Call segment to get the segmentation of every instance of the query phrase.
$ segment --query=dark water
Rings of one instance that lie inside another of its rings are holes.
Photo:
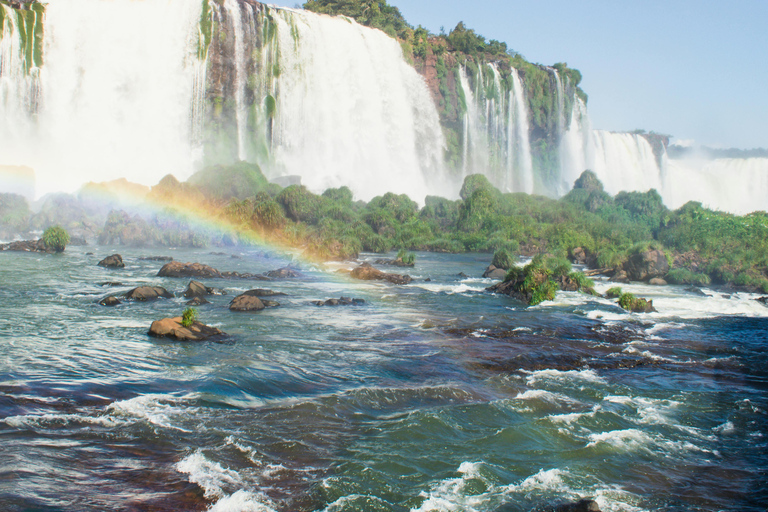
[[[555,302],[528,309],[508,298],[481,292],[490,282],[456,275],[480,276],[489,256],[419,254],[411,274],[423,280],[404,287],[357,282],[304,264],[306,279],[262,282],[203,280],[228,292],[199,309],[200,319],[231,334],[229,341],[180,344],[146,336],[151,320],[181,314],[184,298],[106,308],[95,304],[101,297],[142,284],[161,285],[180,295],[189,280],[154,277],[162,263],[137,260],[155,250],[121,250],[128,267],[123,270],[102,269],[95,264],[113,248],[68,249],[64,255],[0,254],[0,511],[206,510],[223,511],[528,511],[585,496],[595,496],[603,510],[634,512],[644,510],[763,511],[768,503],[768,442],[766,438],[768,309],[745,294],[700,296],[677,287],[629,287],[653,299],[659,313],[648,316],[626,314],[610,301],[563,292]],[[199,261],[227,271],[262,272],[283,266],[288,260],[239,249],[226,254],[183,250],[162,251],[180,261]],[[253,314],[233,314],[225,307],[235,294],[257,286],[285,292],[280,307]],[[367,305],[341,308],[317,307],[309,302],[343,295],[364,298]],[[122,281],[120,288],[99,286],[104,281]]]

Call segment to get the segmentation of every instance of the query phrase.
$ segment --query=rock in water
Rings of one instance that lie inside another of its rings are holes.
[[[187,288],[182,295],[186,298],[202,297],[210,295],[225,295],[224,291],[210,287],[206,287],[204,284],[197,281],[191,280]]]
[[[504,280],[507,274],[507,270],[502,269],[497,267],[493,265],[489,265],[486,269],[482,276],[484,278],[488,278],[500,280]]]
[[[190,306],[199,306],[207,304],[211,304],[210,303],[209,301],[202,297],[196,297],[191,300],[185,303],[185,305]]]
[[[366,302],[362,299],[343,297],[343,296],[338,299],[333,298],[325,301],[313,301],[313,304],[320,306],[343,306],[362,305]]]
[[[262,300],[255,296],[243,294],[234,298],[231,302],[229,308],[231,311],[244,312],[260,311],[266,307]]]
[[[41,240],[19,241],[4,244],[0,244],[0,251],[36,252],[47,253],[55,252],[46,246],[44,242]]]
[[[126,267],[120,254],[114,254],[107,257],[100,261],[97,265],[108,268],[122,268]]]
[[[111,307],[121,304],[121,301],[116,298],[117,297],[112,296],[109,296],[99,301],[99,305]]]
[[[555,508],[555,512],[601,512],[598,503],[592,499],[588,498],[584,498],[574,503],[569,503],[560,505]]]
[[[299,278],[303,277],[302,273],[289,266],[275,270],[267,272],[263,275],[270,278]]]
[[[203,341],[212,338],[221,338],[227,335],[217,328],[208,326],[196,321],[192,323],[189,327],[184,327],[181,323],[183,317],[175,317],[155,321],[152,323],[148,335],[156,337],[166,337],[180,341]]]
[[[143,301],[141,302],[154,300],[160,298],[173,298],[173,295],[164,288],[158,287],[143,286],[132,289],[123,296],[128,300]]]
[[[655,286],[664,286],[668,285],[667,281],[661,278],[653,278],[649,280],[649,284]]]
[[[198,263],[184,263],[176,261],[172,261],[164,265],[156,275],[160,277],[187,277],[210,278],[222,278],[222,274],[216,269],[210,266]]]
[[[647,251],[633,254],[625,264],[624,267],[630,280],[635,281],[647,281],[654,278],[660,278],[666,275],[670,269],[666,256],[662,250],[649,250]]]
[[[253,289],[245,292],[241,295],[246,295],[256,297],[284,296],[287,294],[267,289]]]
[[[350,275],[354,278],[362,280],[381,280],[400,285],[409,284],[413,279],[408,275],[391,274],[385,273],[375,268],[366,262],[351,271]]]

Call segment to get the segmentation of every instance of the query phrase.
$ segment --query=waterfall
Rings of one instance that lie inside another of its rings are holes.
[[[588,165],[603,183],[607,192],[613,195],[621,191],[646,191],[653,188],[663,195],[661,172],[656,157],[651,146],[645,138],[638,134],[622,133],[615,133],[596,129],[593,133],[593,161]]]
[[[421,201],[426,194],[456,194],[457,185],[445,183],[443,168],[444,141],[438,115],[425,81],[404,59],[400,45],[382,32],[364,27],[346,18],[325,16],[305,11],[267,7],[265,15],[275,24],[275,37],[261,51],[277,55],[276,66],[259,66],[251,71],[256,84],[274,80],[274,106],[271,113],[265,104],[253,105],[262,112],[260,119],[273,118],[269,160],[260,161],[270,174],[299,175],[308,187],[317,192],[329,187],[349,186],[358,198],[367,200],[388,191],[407,193]]]
[[[509,146],[515,149],[510,151],[510,155],[516,155],[515,166],[516,186],[513,190],[532,194],[534,189],[533,165],[530,147],[529,130],[528,105],[521,80],[516,69],[512,68],[512,82],[513,88],[510,92],[510,129],[514,125],[514,145]],[[512,141],[510,136],[510,145]]]
[[[485,73],[481,66],[471,78],[466,67],[459,68],[459,82],[467,106],[464,116],[462,176],[477,173],[483,174],[495,185],[505,192],[532,192],[534,184],[532,160],[529,135],[530,128],[527,103],[522,82],[516,69],[511,68],[508,81],[504,79],[495,64],[489,64]]]
[[[30,165],[37,172],[38,194],[60,190],[73,191],[86,181],[103,181],[125,177],[144,184],[154,184],[169,171],[184,179],[191,173],[199,153],[193,145],[193,97],[201,66],[196,61],[201,3],[187,0],[147,0],[140,2],[129,0],[59,0],[46,5],[43,63],[39,71],[40,102],[35,111],[15,116],[13,106],[24,94],[5,94],[10,90],[20,91],[35,73],[23,77],[17,68],[8,76],[5,69],[19,66],[13,55],[16,50],[13,24],[6,23],[3,31],[2,98],[0,121],[0,136],[0,164]],[[6,21],[13,18],[13,11],[2,4]]]
[[[525,71],[471,59],[456,67],[455,116],[442,127],[437,106],[425,79],[408,63],[397,40],[347,19],[241,0],[60,0],[19,9],[0,3],[0,166],[29,166],[37,171],[38,194],[59,190],[72,191],[87,181],[106,181],[122,177],[151,186],[169,172],[184,180],[203,165],[244,160],[258,163],[269,177],[296,175],[315,193],[330,187],[349,186],[357,198],[368,199],[389,191],[408,194],[419,201],[427,194],[456,197],[464,176],[480,172],[504,192],[536,192],[556,197],[566,194],[583,170],[592,168],[610,193],[656,188],[671,207],[696,199],[716,208],[742,212],[766,208],[766,159],[697,161],[667,159],[641,135],[592,130],[586,107],[570,77],[552,68]],[[444,130],[452,130],[452,165],[457,169],[447,169]]]
[[[594,157],[594,152],[589,149],[592,143],[592,133],[585,103],[579,98],[575,98],[567,129],[562,133],[559,150],[561,166],[561,172],[559,185],[555,193],[559,196],[563,195],[571,189],[575,181],[585,169],[595,167],[596,163],[590,164]]]
[[[708,207],[738,214],[746,214],[756,211],[768,211],[768,158],[749,158],[743,159],[725,158],[710,160],[692,158],[688,159],[675,159],[667,158],[665,164],[665,175],[662,195],[667,206],[671,208],[677,208],[689,201],[697,201]]]

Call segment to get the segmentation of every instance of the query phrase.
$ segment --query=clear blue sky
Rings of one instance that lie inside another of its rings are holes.
[[[593,127],[619,131],[640,128],[673,135],[677,138],[714,146],[747,148],[768,146],[768,0],[735,0],[731,2],[710,0],[590,0],[586,3],[567,0],[389,0],[390,4],[398,7],[410,24],[423,26],[437,34],[443,26],[447,32],[460,21],[487,38],[503,41],[531,61],[546,64],[565,62],[581,71],[584,76],[582,86],[589,96],[589,109]],[[272,4],[294,7],[297,1],[273,0]]]

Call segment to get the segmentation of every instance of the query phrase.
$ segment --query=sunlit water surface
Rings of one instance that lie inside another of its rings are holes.
[[[527,511],[591,495],[605,511],[684,510],[763,511],[768,503],[768,452],[766,445],[768,309],[751,296],[704,289],[702,294],[679,287],[624,287],[654,300],[659,314],[629,315],[609,300],[562,292],[554,302],[527,308],[507,297],[483,292],[492,281],[479,278],[490,256],[418,254],[413,284],[401,287],[350,280],[333,270],[302,265],[306,278],[271,281],[202,280],[228,293],[199,308],[199,318],[231,335],[226,342],[179,343],[147,337],[150,321],[182,313],[185,300],[180,296],[189,279],[155,278],[162,263],[137,259],[160,254],[234,271],[258,273],[284,266],[289,260],[253,249],[157,250],[121,249],[127,268],[113,271],[95,265],[115,247],[71,247],[62,255],[0,253],[0,508],[4,511],[204,510],[225,511]],[[283,292],[280,307],[253,314],[230,313],[226,305],[237,293],[259,286]],[[142,284],[165,286],[179,298],[105,308],[97,300]],[[321,308],[309,302],[343,295],[366,299],[364,306]],[[123,286],[101,286],[111,280]],[[610,284],[598,281],[602,293]]]

